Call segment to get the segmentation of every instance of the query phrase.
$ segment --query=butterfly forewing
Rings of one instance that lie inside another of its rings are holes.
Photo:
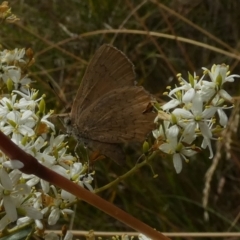
[[[115,89],[126,86],[133,86],[135,78],[135,75],[132,63],[128,59],[122,52],[113,47],[109,45],[102,45],[96,52],[91,60],[89,64],[82,80],[72,107],[71,118],[73,123],[90,105],[99,100],[102,96]]]

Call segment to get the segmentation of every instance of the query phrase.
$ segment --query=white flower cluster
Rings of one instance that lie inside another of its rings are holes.
[[[22,73],[28,63],[25,59],[25,49],[16,49],[12,51],[6,50],[0,52],[0,84],[3,90],[8,89],[11,93],[0,98],[0,130],[25,151],[33,156],[42,164],[48,167],[79,185],[85,186],[92,191],[91,183],[93,179],[91,174],[86,174],[86,168],[71,155],[67,153],[67,144],[64,140],[66,135],[61,135],[55,136],[54,125],[47,120],[51,113],[45,114],[45,102],[43,96],[38,98],[38,91],[29,88],[29,84],[32,80]],[[16,160],[10,160],[2,153],[0,153],[0,212],[1,216],[0,223],[0,232],[9,224],[16,221],[17,226],[35,221],[38,229],[43,229],[41,219],[47,219],[48,224],[52,225],[56,224],[61,214],[65,216],[72,213],[71,206],[76,200],[75,196],[61,189],[58,189],[54,186],[50,186],[48,182],[40,179],[34,175],[29,175],[21,173],[18,169],[22,167],[22,163]]]
[[[194,155],[202,149],[208,148],[210,153],[210,158],[214,157],[211,144],[211,140],[214,139],[214,133],[218,133],[226,126],[228,119],[225,110],[233,107],[232,102],[232,98],[223,88],[224,83],[229,82],[234,82],[235,77],[240,77],[240,75],[230,75],[229,67],[224,64],[220,65],[213,65],[211,69],[203,68],[204,72],[200,80],[198,76],[189,74],[188,81],[182,78],[180,74],[178,76],[181,85],[170,91],[168,94],[171,100],[158,109],[158,115],[154,122],[159,122],[159,128],[153,131],[153,135],[156,140],[160,150],[173,156],[173,163],[177,173],[180,173],[182,169],[182,160],[189,161],[188,158]],[[202,139],[201,147],[197,147],[197,140],[200,136]],[[226,105],[227,102],[231,105]]]

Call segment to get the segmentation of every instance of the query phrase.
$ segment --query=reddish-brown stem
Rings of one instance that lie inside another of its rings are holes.
[[[63,177],[50,169],[40,164],[34,157],[30,155],[25,152],[0,131],[0,150],[6,154],[9,158],[13,160],[17,160],[21,161],[24,165],[24,167],[20,169],[23,173],[29,174],[33,174],[73,194],[77,197],[86,202],[96,207],[111,216],[120,221],[139,232],[140,232],[152,239],[161,240],[170,240],[159,232],[153,229],[147,225],[130,215],[125,212],[109,202],[103,199],[87,190]]]

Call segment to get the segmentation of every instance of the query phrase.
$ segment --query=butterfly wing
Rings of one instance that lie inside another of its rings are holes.
[[[120,165],[123,164],[123,163],[125,159],[125,154],[122,149],[122,148],[119,144],[109,143],[104,143],[102,142],[85,139],[87,145],[89,149],[98,150],[104,155],[108,157],[113,160]]]
[[[132,63],[128,59],[122,52],[111,46],[105,44],[97,50],[90,62],[79,88],[74,102],[70,116],[72,127],[68,126],[69,132],[73,134],[78,140],[84,140],[90,148],[100,150],[101,153],[111,158],[119,163],[125,159],[124,154],[118,143],[129,141],[143,141],[147,133],[153,129],[153,121],[156,114],[150,113],[143,113],[151,99],[150,95],[141,87],[133,86],[135,75]]]
[[[151,96],[141,87],[133,86],[128,87],[124,87],[113,90],[109,92],[100,98],[93,104],[85,110],[84,110],[75,127],[78,134],[79,138],[87,138],[89,139],[107,143],[135,142],[140,142],[144,140],[146,136],[154,127],[154,123],[155,114],[151,112],[145,113],[144,112],[151,100]]]
[[[123,53],[112,46],[108,45],[102,45],[96,52],[90,62],[88,66],[79,88],[75,99],[73,103],[71,114],[71,120],[73,124],[80,117],[82,112],[86,109],[92,104],[104,95],[113,90],[125,86],[133,86],[135,78],[135,75],[132,63],[128,59]]]

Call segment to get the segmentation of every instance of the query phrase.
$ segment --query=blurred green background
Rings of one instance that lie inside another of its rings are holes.
[[[3,49],[31,47],[35,53],[36,63],[31,69],[31,77],[36,80],[35,87],[41,89],[41,93],[46,93],[49,109],[55,109],[55,113],[62,113],[70,110],[73,99],[89,60],[96,50],[104,43],[112,44],[125,53],[135,65],[138,83],[143,86],[162,101],[167,101],[162,95],[168,85],[174,85],[177,81],[176,74],[181,72],[185,79],[188,71],[202,73],[201,67],[211,68],[212,64],[226,63],[234,74],[240,74],[240,38],[240,1],[214,0],[168,0],[163,1],[157,0],[142,1],[138,0],[51,0],[45,1],[29,0],[9,1],[13,13],[19,17],[20,21],[15,24],[2,25],[0,39]],[[204,221],[202,204],[205,175],[213,160],[208,158],[208,151],[200,153],[187,164],[184,163],[183,170],[179,175],[176,174],[171,160],[159,154],[152,163],[153,173],[150,167],[144,167],[114,188],[103,191],[100,195],[151,226],[162,232],[179,232],[240,231],[240,225],[238,220],[240,211],[239,199],[240,195],[240,171],[238,134],[237,131],[223,140],[231,143],[231,148],[221,147],[221,157],[211,180],[211,189],[209,193],[209,221]],[[114,231],[127,231],[132,230],[85,203],[80,202],[78,206],[74,228],[79,230]],[[130,148],[126,165],[121,168],[109,160],[99,161],[94,166],[96,187],[102,186],[113,180],[133,167],[138,157]],[[239,95],[239,79],[231,85],[226,86],[229,92],[235,96]],[[49,81],[53,84],[58,94],[66,103],[67,111],[49,86]],[[177,36],[187,39],[188,43],[176,38]],[[122,29],[122,32],[116,33],[116,29]],[[153,178],[154,173],[158,174],[158,178]],[[166,35],[152,36],[160,33]],[[75,145],[73,140],[72,145],[73,150]],[[236,118],[239,111],[235,111]]]

